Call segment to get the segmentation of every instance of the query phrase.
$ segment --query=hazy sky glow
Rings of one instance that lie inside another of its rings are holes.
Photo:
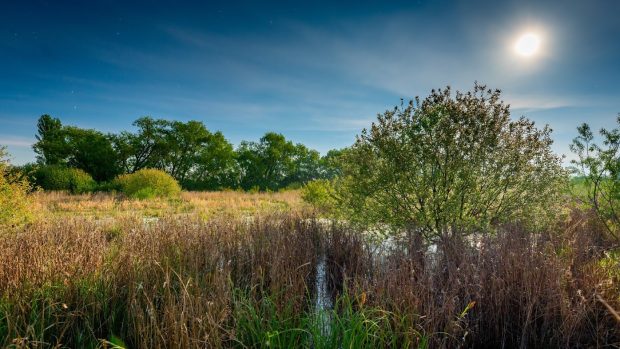
[[[504,100],[512,105],[513,117],[524,115],[541,124],[549,123],[554,130],[555,150],[564,154],[579,122],[588,121],[594,128],[613,126],[620,107],[620,1],[443,1],[363,2],[301,1],[271,2],[209,1],[202,4],[116,1],[23,1],[4,1],[0,11],[0,144],[7,145],[17,164],[35,159],[29,145],[33,144],[37,117],[45,113],[61,118],[64,123],[110,132],[131,129],[131,122],[144,114],[159,118],[203,120],[210,130],[221,130],[235,145],[242,139],[255,140],[267,131],[275,131],[321,151],[350,145],[359,131],[370,124],[377,114],[415,95],[426,96],[431,89],[450,85],[456,89],[469,89],[476,80],[504,91]],[[536,33],[541,43],[535,53],[528,57],[515,53],[515,42],[526,33]]]

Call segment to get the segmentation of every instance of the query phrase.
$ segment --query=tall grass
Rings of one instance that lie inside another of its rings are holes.
[[[554,230],[542,233],[527,232],[519,225],[504,226],[497,235],[467,239],[452,238],[438,245],[436,253],[430,253],[415,233],[405,234],[392,245],[378,252],[376,245],[365,242],[358,233],[344,227],[331,230],[328,255],[331,261],[334,292],[340,293],[343,285],[349,285],[348,292],[367,295],[368,305],[398,314],[414,314],[416,328],[429,335],[431,347],[595,347],[620,344],[620,325],[597,297],[613,301],[615,310],[620,307],[620,278],[608,268],[600,268],[601,260],[610,263],[604,252],[612,246],[606,242],[604,229],[593,216],[575,211],[569,221],[558,226]],[[615,271],[620,269],[620,259],[613,259]]]
[[[345,223],[323,223],[306,214],[292,213],[206,220],[197,215],[163,217],[159,221],[147,223],[140,217],[125,216],[113,221],[84,218],[59,218],[33,224],[19,231],[0,233],[0,346],[25,347],[73,347],[188,348],[201,347],[340,348],[513,347],[620,346],[620,325],[596,296],[605,300],[611,308],[620,309],[620,282],[615,262],[600,227],[588,216],[575,211],[570,221],[547,232],[528,232],[516,225],[503,227],[497,235],[468,240],[448,239],[433,253],[413,231],[381,246]],[[315,309],[317,265],[323,253],[326,257],[329,287],[334,309]]]

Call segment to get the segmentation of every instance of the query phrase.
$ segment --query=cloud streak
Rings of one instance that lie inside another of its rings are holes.
[[[32,139],[19,137],[8,135],[0,135],[0,146],[5,146],[20,147],[25,148],[30,147],[36,142]]]

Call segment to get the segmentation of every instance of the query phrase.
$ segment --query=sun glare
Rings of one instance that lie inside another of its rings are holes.
[[[541,42],[540,38],[537,34],[533,33],[527,33],[519,37],[515,44],[514,48],[517,53],[522,56],[529,57],[535,55],[538,51],[540,47]]]

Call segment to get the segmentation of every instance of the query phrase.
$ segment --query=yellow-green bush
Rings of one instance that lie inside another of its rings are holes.
[[[28,221],[32,218],[31,205],[32,204],[30,196],[28,194],[30,190],[30,186],[27,180],[14,173],[9,173],[8,164],[4,159],[6,156],[5,148],[0,147],[0,227],[5,226],[14,226],[22,224]]]
[[[328,180],[320,179],[322,180],[315,180],[307,183],[302,189],[301,195],[303,200],[319,210],[328,213],[335,213],[337,206],[335,192],[332,182]]]
[[[122,175],[116,178],[115,183],[122,192],[129,197],[141,199],[156,197],[175,197],[179,195],[181,191],[181,187],[175,179],[164,171],[153,169],[143,169],[134,173]]]

